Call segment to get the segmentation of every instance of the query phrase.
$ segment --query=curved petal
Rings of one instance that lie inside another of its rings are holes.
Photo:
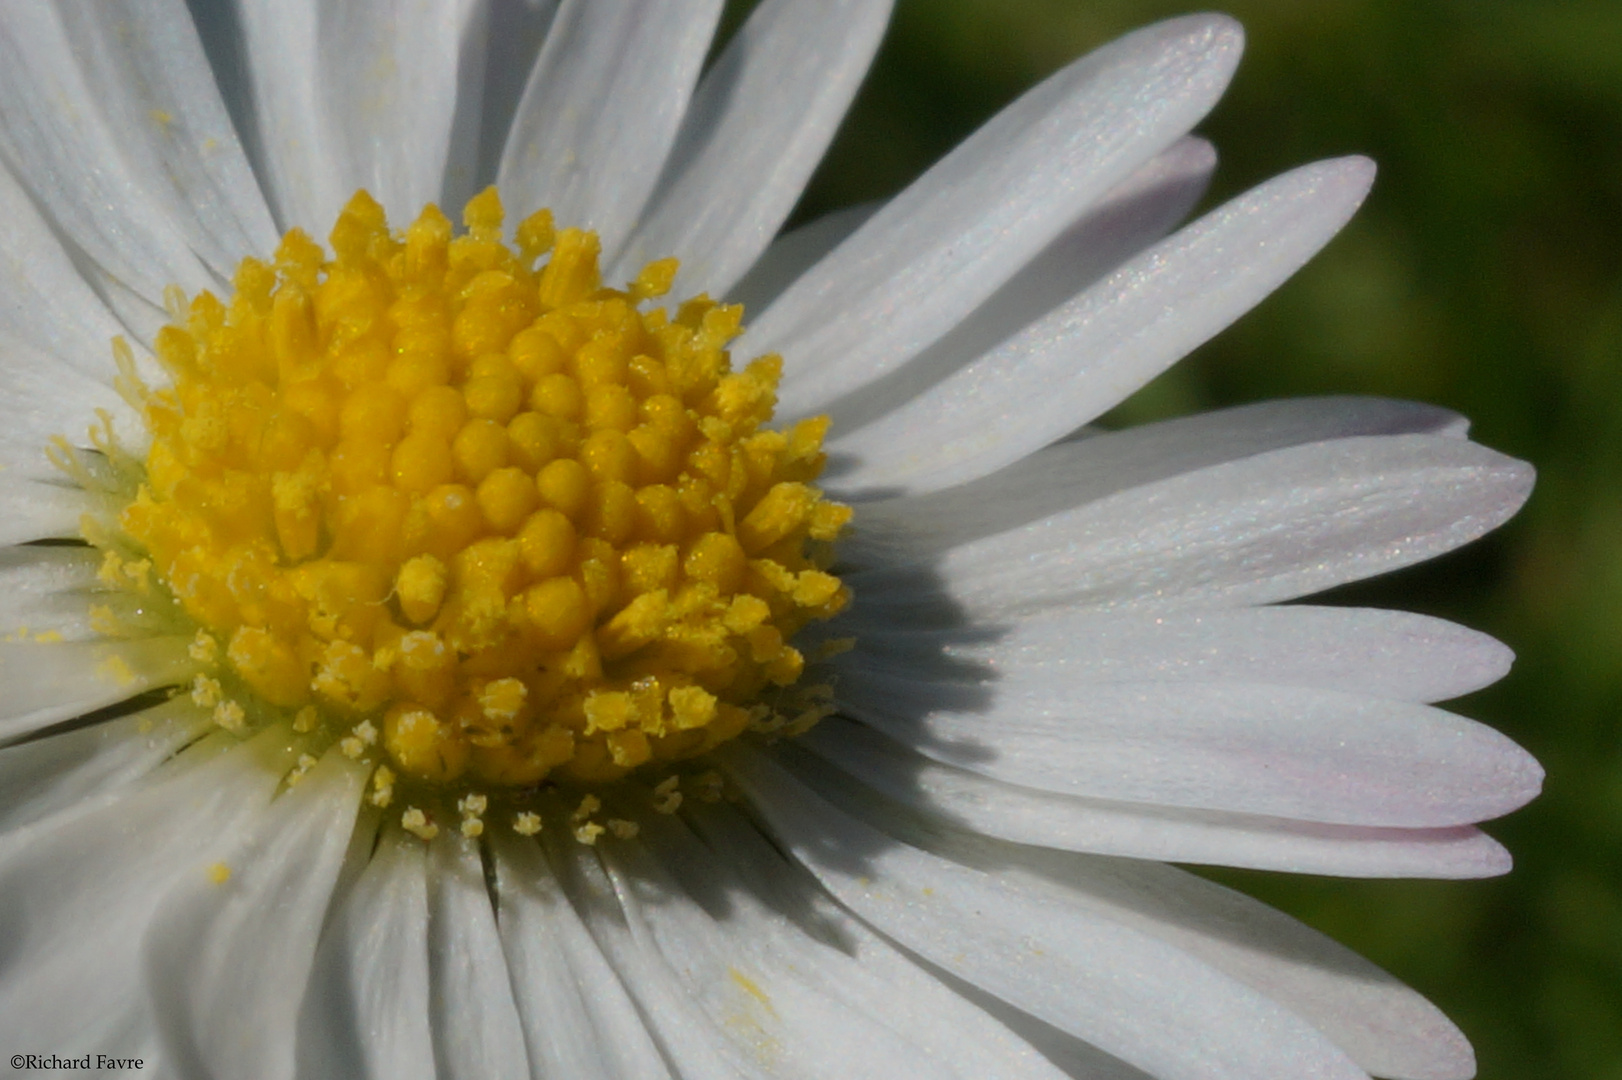
[[[1221,16],[1190,16],[1140,30],[1068,66],[1009,106],[892,201],[838,249],[788,289],[734,346],[741,355],[782,352],[790,361],[780,390],[780,415],[791,417],[821,411],[918,354],[1007,281],[1092,203],[1189,130],[1219,98],[1238,60],[1242,36],[1237,24]]]
[[[0,834],[103,795],[115,792],[144,777],[208,729],[209,717],[186,701],[174,701],[118,719],[0,749]]]
[[[164,1048],[164,1064],[178,1076],[230,1080],[280,1080],[294,1076],[297,1017],[314,961],[318,939],[349,843],[366,777],[365,769],[333,752],[257,816],[250,833],[223,860],[231,873],[225,882],[216,881],[201,864],[166,897],[145,937],[143,955],[147,990]]]
[[[153,306],[161,307],[164,288],[173,283],[193,292],[213,282],[147,178],[121,151],[114,116],[108,115],[94,85],[81,67],[63,23],[63,9],[54,3],[27,1],[6,5],[0,15],[0,156],[71,241],[102,270]]]
[[[92,97],[106,113],[110,127],[144,189],[162,207],[187,244],[221,280],[229,280],[238,262],[247,255],[268,256],[277,244],[277,234],[266,203],[221,98],[201,44],[183,0],[96,0],[59,5],[69,38]]]
[[[500,834],[491,841],[495,854],[500,933],[534,1075],[582,1080],[652,1080],[670,1076],[634,1004],[562,892],[537,844]]]
[[[382,1080],[436,1080],[429,1017],[428,917],[425,856],[422,842],[398,829],[387,830],[357,881],[340,903],[321,936],[298,1024],[298,1075],[313,1080],[337,1076]]]
[[[609,277],[630,280],[647,261],[673,255],[682,261],[671,295],[724,294],[755,261],[787,217],[839,125],[873,57],[889,17],[892,0],[770,0],[758,6],[701,81],[674,144],[660,184]]]
[[[990,1076],[1031,1079],[1056,1077],[1053,1067],[1003,1026],[963,1000],[936,977],[835,904],[801,874],[736,808],[719,803],[696,806],[686,813],[692,832],[667,815],[643,814],[649,852],[680,879],[697,904],[721,914],[717,922],[728,938],[760,944],[752,951],[797,973],[913,1046],[918,1060],[934,1069],[948,1067],[966,1079]],[[826,1075],[856,1075],[842,1068]]]
[[[1414,878],[1479,878],[1507,873],[1512,863],[1508,851],[1474,826],[1410,829],[1328,825],[1262,816],[1078,797],[1013,785],[914,754],[865,725],[831,717],[796,741],[882,794],[931,818],[972,832],[1034,846],[1163,861],[1351,877]],[[784,760],[804,770],[802,759],[785,753]]]
[[[956,631],[934,630],[864,632],[856,648],[833,661],[838,669],[926,680],[1084,692],[1091,684],[1158,681],[1169,683],[1243,682],[1324,689],[1415,702],[1444,701],[1490,685],[1508,672],[1514,654],[1489,636],[1436,618],[1397,611],[1295,605],[1157,614],[1059,612],[1019,622],[1005,630]]]
[[[527,1054],[478,847],[459,832],[447,830],[430,844],[429,951],[432,1026],[438,1075],[449,1080],[484,1080],[491,1077],[521,1077],[530,1073]]]
[[[71,719],[129,699],[146,690],[181,681],[197,666],[187,653],[187,637],[160,637],[125,641],[65,642],[0,642],[0,686],[6,689],[0,708],[0,740],[10,740],[64,720]]]
[[[148,437],[140,417],[107,383],[91,377],[0,332],[0,400],[7,402],[7,422],[0,432],[0,463],[14,480],[25,478],[48,481],[65,480],[62,472],[48,459],[46,452],[54,437],[63,436],[76,445],[85,445],[88,431],[106,417],[124,447],[143,451]],[[115,370],[109,360],[107,374]]]
[[[834,896],[877,929],[951,974],[1164,1080],[1206,1080],[1307,1075],[1344,1080],[1366,1080],[1366,1075],[1319,1033],[1283,1006],[1154,936],[1066,903],[1015,878],[967,867],[895,840],[832,807],[764,755],[738,752],[727,755],[731,773],[754,802],[772,833]]]
[[[317,12],[318,81],[334,136],[332,149],[339,154],[338,187],[344,195],[364,187],[382,204],[393,222],[412,221],[427,203],[439,201],[446,182],[452,134],[464,84],[473,85],[472,73],[483,74],[481,0],[391,0],[385,3],[327,3]]]
[[[125,330],[100,297],[86,283],[55,234],[9,168],[0,163],[0,218],[6,225],[0,232],[0,326],[9,335],[49,354],[57,363],[93,377],[112,370],[110,342]]]
[[[1491,728],[1434,708],[1337,692],[1252,684],[1106,683],[1075,690],[1012,686],[966,687],[849,673],[836,686],[842,709],[931,758],[1017,785],[1078,796],[1280,817],[1333,824],[1426,828],[1468,824],[1503,815],[1531,800],[1540,789],[1543,772],[1531,755]]]
[[[117,1045],[132,1037],[127,1032],[152,1027],[140,986],[140,952],[144,934],[175,883],[192,875],[205,880],[209,863],[237,847],[258,822],[291,756],[273,734],[220,753],[224,740],[191,751],[144,782],[97,802],[83,802],[6,835],[0,842],[0,890],[7,899],[0,914],[0,1037],[8,1044],[84,1045],[102,1032],[125,1035],[101,1045]]]
[[[558,225],[594,229],[602,239],[606,264],[622,246],[654,187],[687,107],[722,6],[719,0],[648,0],[636,5],[563,0],[520,102],[496,180],[511,214],[519,218],[543,207],[551,209]]]
[[[871,202],[831,212],[780,236],[771,243],[749,270],[727,293],[727,302],[745,305],[747,319],[752,318],[754,312],[764,310],[805,272],[845,240],[881,208],[883,202]]]
[[[916,515],[906,522],[912,548],[906,556],[863,543],[846,548],[855,558],[913,559],[917,570],[882,568],[850,574],[846,580],[860,598],[861,618],[930,618],[993,624],[1059,608],[1166,610],[1268,603],[1300,596],[1431,558],[1477,538],[1512,516],[1531,491],[1531,467],[1455,437],[1399,435],[1344,438],[1278,450],[1177,475],[1076,505],[1077,490],[1059,483],[1042,492],[1007,489],[975,515],[988,525],[1001,513],[1006,531],[978,538],[932,537]],[[1079,455],[1103,438],[1063,446],[1047,462]],[[863,529],[883,535],[883,511],[863,517]],[[931,561],[931,542],[950,544]]]
[[[860,464],[840,480],[840,487],[929,492],[988,475],[1089,422],[1231,323],[1277,288],[1340,230],[1363,199],[1373,178],[1373,164],[1360,157],[1299,168],[1251,191],[1120,266],[1116,271],[872,424],[835,443],[834,449],[854,452]]]
[[[323,0],[234,0],[235,22],[221,28],[222,35],[240,34],[246,56],[235,58],[246,65],[247,93],[251,114],[244,117],[254,159],[281,228],[300,227],[316,238],[325,238],[351,191],[345,191],[340,158],[322,96],[319,38]]]
[[[0,635],[18,640],[37,635],[75,642],[97,636],[91,627],[89,589],[99,584],[96,574],[100,559],[92,548],[72,546],[15,546],[0,548]]]

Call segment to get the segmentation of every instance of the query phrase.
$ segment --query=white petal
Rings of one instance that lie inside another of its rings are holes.
[[[861,466],[839,479],[841,489],[935,490],[987,475],[1095,418],[1257,304],[1319,250],[1349,219],[1372,183],[1373,167],[1365,158],[1349,158],[1301,168],[1247,193],[1126,263],[1109,276],[1006,339],[983,342],[993,349],[917,395],[896,396],[902,407],[834,446],[857,455]],[[908,367],[927,365],[927,354]]]
[[[176,880],[194,875],[204,881],[209,864],[237,846],[260,817],[291,755],[276,747],[274,735],[218,754],[224,740],[201,746],[135,788],[95,802],[84,802],[7,835],[0,843],[0,890],[8,899],[0,908],[0,938],[8,944],[0,959],[0,1038],[8,1045],[22,1045],[36,1039],[51,1045],[82,1045],[98,1033],[147,1024],[140,986],[139,954],[144,932]]]
[[[333,147],[340,155],[337,185],[345,195],[363,187],[384,206],[392,221],[403,224],[415,218],[426,203],[439,201],[447,172],[452,128],[459,104],[458,90],[478,26],[476,0],[393,0],[389,3],[324,5],[319,12],[317,40],[322,94],[334,134]]]
[[[93,262],[152,304],[161,304],[163,289],[171,283],[194,291],[212,282],[139,169],[121,154],[114,117],[107,114],[94,86],[81,69],[63,25],[59,5],[26,1],[6,5],[0,15],[0,155],[60,228]]]
[[[95,635],[90,626],[88,589],[97,584],[96,573],[100,560],[93,548],[72,546],[17,546],[0,548],[0,636],[23,637],[25,632],[32,634],[55,632],[65,640],[79,641]]]
[[[453,132],[453,143],[465,138],[475,144],[466,161],[472,171],[464,178],[461,165],[454,160],[447,184],[447,208],[459,205],[467,196],[495,182],[504,145],[528,79],[556,11],[558,0],[506,0],[488,5],[480,15],[486,20],[482,80],[478,88],[463,87],[462,96],[470,105],[476,102],[476,109],[469,111],[459,105],[458,128],[465,122],[474,130],[468,136]]]
[[[593,1080],[651,1080],[669,1075],[632,1001],[564,895],[537,844],[498,834],[493,841],[500,912],[499,927],[534,1076]]]
[[[530,1072],[524,1041],[477,844],[449,828],[430,845],[429,942],[433,1034],[438,1074],[448,1080],[483,1080],[493,1077],[522,1077]]]
[[[232,58],[246,64],[252,113],[247,131],[254,163],[269,189],[267,193],[279,224],[284,228],[301,227],[317,240],[326,238],[344,201],[354,192],[344,190],[339,151],[322,95],[319,44],[321,0],[238,0],[234,8],[238,22],[228,21],[221,34],[241,37],[246,56]]]
[[[954,975],[1164,1080],[1301,1076],[1365,1080],[1365,1074],[1317,1032],[1285,1008],[1158,939],[1060,901],[1014,878],[982,873],[893,840],[833,808],[763,755],[728,754],[734,776],[752,799],[772,832],[840,901],[885,934]]]
[[[1093,202],[1190,129],[1214,103],[1230,77],[1241,49],[1241,30],[1225,16],[1191,16],[1143,29],[1072,64],[1017,100],[916,182],[780,297],[735,345],[741,356],[780,351],[790,360],[782,386],[781,415],[792,416],[819,411],[900,365],[940,337],[1017,272]]]
[[[1542,770],[1524,750],[1490,728],[1435,708],[1328,691],[1242,683],[1110,683],[1074,690],[925,683],[848,672],[836,687],[843,709],[930,758],[1018,785],[1079,796],[1283,817],[1334,824],[1429,828],[1469,824],[1505,814],[1532,799],[1541,787]]]
[[[102,723],[0,749],[0,834],[81,803],[120,789],[145,776],[207,730],[209,717],[186,701],[172,701],[147,710]]]
[[[1019,622],[1008,629],[885,631],[863,633],[856,649],[837,658],[838,668],[915,678],[1085,692],[1088,684],[1130,682],[1245,682],[1318,688],[1416,702],[1444,701],[1488,686],[1508,672],[1514,654],[1491,637],[1439,619],[1397,611],[1293,605],[1160,614],[1059,612]]]
[[[1424,830],[1325,825],[1268,817],[1076,797],[1009,784],[913,754],[862,724],[830,717],[797,741],[886,796],[941,821],[982,834],[1031,845],[1145,859],[1353,877],[1479,878],[1509,871],[1510,855],[1496,842],[1472,826]]]
[[[789,213],[843,117],[880,41],[893,0],[769,0],[759,5],[701,81],[672,150],[662,181],[609,279],[630,280],[646,261],[673,255],[682,261],[673,295],[723,294],[759,256]]]
[[[917,571],[877,570],[848,575],[868,620],[884,609],[894,618],[929,616],[988,624],[1061,608],[1168,610],[1276,602],[1423,561],[1475,539],[1510,518],[1531,491],[1531,467],[1460,439],[1419,435],[1346,438],[1284,449],[1177,475],[1077,505],[1073,488],[1058,482],[1042,493],[1004,488],[978,515],[988,527],[1000,515],[1002,532],[973,539],[964,536],[976,523],[959,520],[955,544],[931,562],[925,532],[914,532]],[[1097,437],[1044,453],[1044,465],[1081,454],[1105,440]],[[882,511],[865,516],[862,528],[882,533]],[[949,493],[958,504],[971,494],[967,485]]]
[[[731,1041],[713,1029],[707,1016],[677,979],[675,973],[632,932],[615,889],[592,848],[545,832],[541,834],[545,849],[572,907],[577,911],[626,991],[631,995],[671,1072],[685,1080],[735,1080],[770,1076],[767,1071],[733,1052]]]
[[[0,642],[0,687],[6,688],[0,707],[0,740],[8,740],[103,707],[125,701],[146,690],[177,682],[197,666],[186,653],[188,638],[164,637],[111,642]]]
[[[1468,421],[1451,411],[1424,404],[1382,398],[1324,397],[1274,400],[1207,412],[1110,432],[1088,429],[1086,436],[1042,450],[986,478],[944,491],[872,502],[862,507],[860,533],[841,548],[847,561],[866,544],[891,532],[905,537],[907,547],[940,550],[1005,531],[1020,524],[1184,474],[1278,450],[1356,436],[1416,434],[1464,437]]]
[[[883,202],[871,202],[831,212],[774,240],[750,269],[727,293],[727,302],[744,304],[747,318],[752,318],[755,312],[764,310],[789,286],[807,270],[839,245],[879,210]]]
[[[232,873],[226,883],[215,883],[201,865],[166,897],[144,940],[146,986],[164,1045],[163,1056],[177,1074],[253,1080],[277,1080],[294,1075],[296,1023],[329,903],[351,836],[367,772],[335,752],[329,755],[255,818],[251,834],[224,860]]]
[[[50,227],[8,168],[0,163],[0,218],[6,225],[0,232],[0,328],[81,372],[98,376],[112,367],[110,341],[125,330],[81,276]]]
[[[1467,1080],[1475,1074],[1474,1056],[1466,1038],[1435,1006],[1379,968],[1303,924],[1248,897],[1168,866],[1132,860],[1091,858],[1084,861],[1040,852],[1022,852],[1028,859],[1030,881],[1046,878],[1065,900],[1172,944],[1303,1016],[1373,1075],[1411,1080]],[[1002,872],[1007,872],[1008,845],[988,845],[988,853]]]
[[[707,1015],[716,1033],[729,1036],[734,1056],[754,1057],[767,1075],[884,1079],[903,1073],[924,1080],[940,1080],[955,1075],[950,1066],[902,1040],[871,1019],[872,1001],[858,1005],[860,986],[841,987],[840,979],[859,980],[849,966],[795,947],[793,937],[772,935],[773,926],[751,915],[747,896],[715,896],[726,905],[726,931],[670,878],[635,840],[604,845],[600,855],[621,899],[631,933],[646,954],[667,965],[690,999]]]
[[[91,95],[102,109],[134,175],[189,245],[221,279],[228,280],[240,260],[247,255],[269,256],[278,239],[268,208],[220,96],[184,0],[101,0],[61,6],[62,17]]]
[[[20,470],[15,474],[0,471],[0,506],[5,509],[0,518],[0,546],[49,539],[79,538],[79,521],[86,513],[105,508],[105,499],[94,496],[75,484],[61,480],[32,479]]]
[[[734,808],[698,805],[690,811],[704,845],[671,817],[651,812],[641,814],[647,851],[680,879],[692,899],[717,916],[710,927],[696,926],[692,933],[719,936],[712,946],[741,964],[746,957],[777,980],[802,981],[868,1020],[861,1024],[837,1023],[842,1039],[857,1044],[842,1049],[875,1059],[853,1064],[830,1061],[811,1068],[811,1075],[847,1076],[873,1071],[879,1054],[898,1039],[909,1045],[916,1064],[898,1073],[909,1077],[924,1067],[973,1080],[984,1076],[1054,1078],[1053,1067],[1001,1026],[951,992],[934,977],[830,901],[801,875]],[[781,1014],[789,1003],[764,979],[755,985]],[[859,1040],[860,1028],[879,1024],[884,1030]]]
[[[141,452],[148,438],[139,415],[104,381],[116,370],[110,358],[105,364],[104,379],[91,378],[53,357],[0,332],[0,399],[7,404],[6,425],[0,431],[0,461],[13,481],[24,477],[58,482],[67,479],[46,456],[46,449],[54,437],[63,437],[74,445],[84,445],[91,425],[100,423],[99,414],[105,413],[124,447]]]
[[[587,227],[600,233],[606,264],[621,247],[659,177],[695,83],[721,8],[720,0],[648,0],[636,5],[563,0],[518,108],[497,178],[509,212],[517,218],[544,207],[551,209],[559,226]]]
[[[321,938],[298,1027],[299,1075],[314,1080],[334,1076],[388,1080],[434,1080],[434,1059],[429,1020],[428,918],[425,857],[422,842],[398,829],[387,830],[357,881],[341,902]]]
[[[1006,283],[947,334],[890,375],[864,388],[859,400],[841,403],[838,427],[828,445],[836,460],[824,479],[837,476],[836,490],[858,492],[876,486],[866,478],[889,469],[895,451],[865,435],[876,427],[888,429],[897,410],[911,416],[911,402],[945,380],[961,379],[964,367],[977,367],[984,356],[1022,333],[1032,324],[1051,316],[1077,294],[1162,237],[1185,217],[1205,190],[1216,164],[1216,150],[1203,139],[1184,137],[1109,191]],[[907,452],[917,456],[929,453],[915,440]],[[979,441],[993,436],[978,428],[968,434]],[[937,447],[934,452],[951,455],[952,449]]]

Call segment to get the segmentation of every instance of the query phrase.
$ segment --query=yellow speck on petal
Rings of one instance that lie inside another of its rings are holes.
[[[530,811],[526,811],[515,814],[512,825],[514,832],[522,836],[534,836],[542,830],[542,819],[538,814]]]
[[[216,885],[224,885],[229,881],[232,875],[231,868],[223,862],[213,862],[207,869],[207,874],[211,882]]]
[[[683,794],[679,789],[680,776],[672,775],[655,785],[652,806],[657,813],[666,814],[675,814],[683,800]]]
[[[104,658],[98,666],[98,674],[108,680],[125,687],[130,686],[137,682],[137,677],[127,661],[121,655],[113,654]]]
[[[401,825],[406,831],[424,841],[429,841],[438,836],[439,832],[438,826],[431,822],[423,811],[415,807],[408,807],[406,811],[402,814]]]
[[[742,989],[775,1016],[776,1013],[770,998],[760,986],[737,968],[728,966],[728,975],[735,985]]]
[[[188,648],[188,655],[195,661],[205,664],[212,664],[218,661],[219,653],[219,640],[205,630],[199,629]]]
[[[577,842],[589,846],[594,846],[601,835],[606,831],[604,827],[594,822],[587,821],[575,825],[571,831]]]
[[[218,726],[227,731],[235,734],[239,734],[246,730],[246,714],[242,705],[235,700],[226,700],[218,703],[214,708],[212,715],[213,722]]]
[[[637,836],[640,830],[640,826],[636,822],[624,819],[612,818],[607,820],[607,828],[617,839],[628,840]]]

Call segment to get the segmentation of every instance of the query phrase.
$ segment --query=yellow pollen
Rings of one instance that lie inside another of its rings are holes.
[[[503,242],[501,204],[492,188],[469,202],[461,236],[433,205],[402,232],[391,232],[381,207],[362,191],[341,212],[325,250],[297,229],[287,233],[271,261],[243,260],[229,297],[169,295],[172,322],[154,344],[172,385],[146,387],[123,346],[119,390],[140,403],[152,439],[140,485],[103,543],[102,581],[127,593],[168,595],[198,628],[190,655],[210,671],[193,682],[192,698],[232,732],[281,716],[352,758],[391,764],[374,772],[373,803],[388,806],[397,776],[413,781],[523,789],[552,776],[588,784],[701,753],[776,715],[801,723],[819,707],[796,686],[807,659],[791,642],[807,623],[835,615],[850,592],[827,568],[851,510],[826,500],[814,482],[823,465],[824,417],[769,429],[782,361],[766,355],[735,371],[726,345],[741,331],[742,310],[699,296],[669,308],[653,306],[675,279],[675,260],[652,262],[623,289],[603,285],[595,234],[556,228],[544,210],[518,224],[516,250]],[[593,840],[602,830],[585,814],[574,824]],[[682,796],[670,788],[657,797],[672,813]]]
[[[229,881],[232,873],[230,867],[221,861],[210,864],[206,871],[210,881],[216,885],[223,885]]]

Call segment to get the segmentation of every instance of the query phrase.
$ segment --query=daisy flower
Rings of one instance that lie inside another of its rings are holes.
[[[1110,433],[1088,423],[1262,299],[1343,226],[1373,179],[1360,157],[1306,165],[1178,228],[1203,191],[1215,153],[1190,132],[1225,89],[1242,47],[1232,20],[1200,15],[1153,25],[1072,64],[1031,90],[899,195],[775,238],[873,57],[888,0],[766,0],[707,69],[720,0],[386,3],[17,0],[0,8],[1,550],[0,1044],[12,1053],[174,1077],[861,1077],[1462,1078],[1474,1071],[1469,1045],[1437,1010],[1389,976],[1290,919],[1169,862],[1359,876],[1474,877],[1504,872],[1509,856],[1475,827],[1536,793],[1538,765],[1497,733],[1431,706],[1494,681],[1510,663],[1502,645],[1431,617],[1283,602],[1434,556],[1493,529],[1526,498],[1529,468],[1467,441],[1463,419],[1427,406],[1354,398],[1272,402]]]

